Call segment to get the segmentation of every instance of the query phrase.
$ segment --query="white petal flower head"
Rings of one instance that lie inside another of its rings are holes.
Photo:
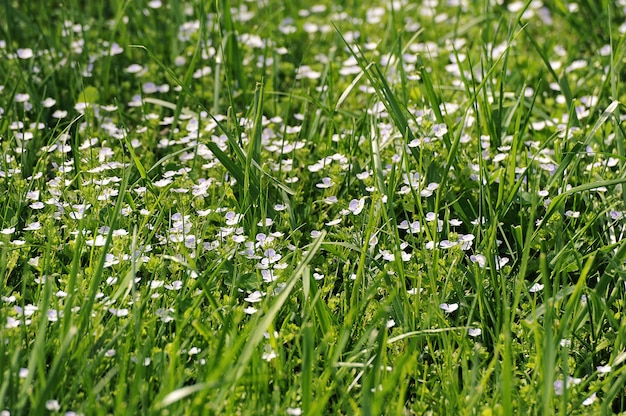
[[[269,362],[275,358],[277,357],[277,356],[276,352],[271,348],[272,347],[266,346],[266,350],[262,355],[262,359]]]
[[[29,59],[33,57],[34,55],[33,50],[29,48],[25,48],[23,49],[19,49],[17,50],[17,54],[18,58],[23,59]]]
[[[316,184],[316,187],[320,189],[326,189],[331,187],[335,184],[330,177],[324,177],[323,179],[322,177],[322,182]]]
[[[255,291],[245,298],[243,299],[246,301],[251,303],[255,303],[260,302],[265,294],[265,293],[259,291]]]
[[[349,208],[348,209],[355,215],[359,215],[362,211],[364,207],[365,203],[365,198],[363,197],[358,200],[356,199],[352,199],[349,204]]]
[[[442,123],[441,124],[437,124],[433,126],[433,134],[437,137],[443,137],[448,131],[446,124]]]
[[[390,262],[395,260],[395,257],[393,253],[388,250],[381,250],[380,252],[384,260],[388,261]]]
[[[46,409],[50,411],[59,411],[61,407],[60,406],[59,402],[56,400],[47,400],[45,404]]]
[[[452,313],[459,309],[459,304],[457,303],[447,304],[449,303],[443,303],[439,305],[441,306],[440,307],[444,312],[448,313]]]
[[[468,335],[472,337],[476,337],[481,335],[482,334],[482,330],[479,328],[469,328],[468,331]]]
[[[509,258],[507,257],[502,257],[496,256],[496,270],[500,270],[503,267],[509,262]]]
[[[470,255],[470,259],[473,263],[477,263],[481,268],[485,268],[486,266],[486,258],[484,255],[480,254]]]
[[[541,291],[544,287],[544,285],[539,283],[535,283],[529,288],[529,292],[532,293],[536,293]]]
[[[585,399],[582,403],[584,406],[588,406],[592,404],[597,400],[596,393],[594,393],[589,396],[589,397]]]

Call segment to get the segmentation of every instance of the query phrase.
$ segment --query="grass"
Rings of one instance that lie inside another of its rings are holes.
[[[624,3],[618,2],[381,2],[212,2],[115,1],[104,5],[49,1],[20,2],[8,0],[1,3],[0,58],[0,414],[402,414],[609,414],[626,412],[626,266],[626,154],[624,148]]]

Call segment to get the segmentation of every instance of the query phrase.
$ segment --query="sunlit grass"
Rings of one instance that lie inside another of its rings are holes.
[[[156,1],[102,3],[4,2],[0,31],[0,414],[506,414],[602,414],[626,412],[626,323],[623,315],[626,287],[626,154],[624,148],[624,3],[487,1],[336,3]]]

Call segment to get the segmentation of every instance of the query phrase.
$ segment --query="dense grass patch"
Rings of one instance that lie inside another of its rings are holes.
[[[603,414],[626,412],[626,218],[624,125],[626,2],[456,1],[332,2],[231,1],[6,1],[0,8],[0,138],[0,414],[479,414]]]

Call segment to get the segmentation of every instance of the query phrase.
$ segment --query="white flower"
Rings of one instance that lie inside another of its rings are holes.
[[[33,57],[34,55],[33,50],[29,48],[22,48],[24,49],[19,49],[17,50],[17,54],[18,58],[23,59],[29,59]]]
[[[482,334],[482,330],[479,328],[469,328],[468,331],[468,335],[472,337],[476,337],[481,335]]]
[[[365,203],[365,198],[360,198],[359,200],[353,199],[350,201],[348,209],[355,215],[359,215],[362,211],[364,207]]]
[[[539,283],[535,283],[529,288],[529,292],[531,293],[535,293],[541,291],[544,287],[544,285]]]
[[[257,312],[257,311],[258,310],[253,307],[248,307],[243,310],[245,314],[251,315]]]
[[[46,409],[52,411],[59,411],[60,409],[60,405],[58,401],[56,400],[47,400],[45,404]]]
[[[332,180],[332,179],[328,177],[324,177],[323,179],[322,177],[322,182],[316,184],[316,187],[320,189],[326,189],[331,187],[335,184]]]
[[[266,293],[258,291],[254,291],[245,298],[243,299],[246,301],[252,303],[256,303],[261,302],[261,301],[263,297]]]
[[[454,303],[450,304],[446,303],[442,303],[441,305],[440,303],[440,307],[444,312],[448,313],[452,313],[456,311],[459,307],[458,303]]]
[[[596,401],[597,397],[596,398],[596,393],[593,393],[586,399],[581,403],[585,406],[588,406],[592,404]]]
[[[470,256],[470,260],[474,263],[478,263],[478,264],[481,268],[485,268],[486,266],[486,258],[484,255],[480,254],[475,254],[477,255],[472,255]]]

